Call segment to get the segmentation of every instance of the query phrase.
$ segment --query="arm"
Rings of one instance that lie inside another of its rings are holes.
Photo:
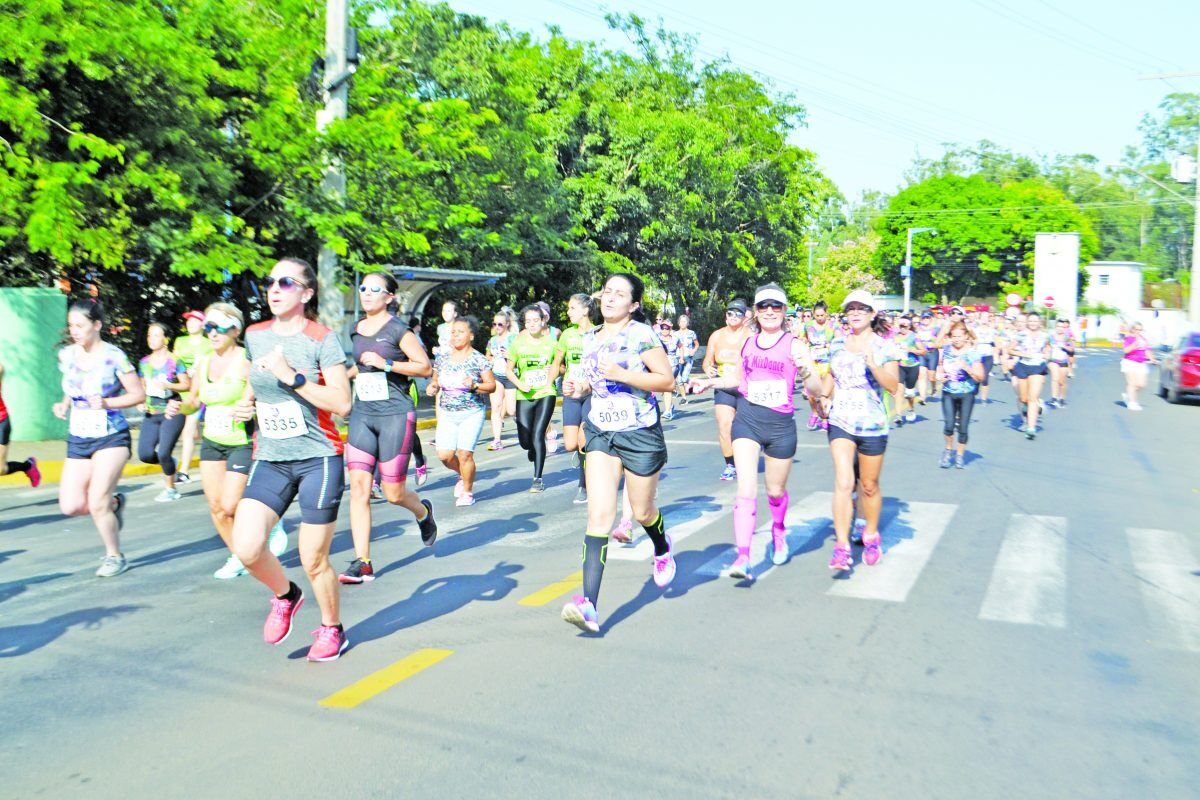
[[[889,361],[881,365],[876,363],[872,352],[868,351],[866,355],[866,362],[868,367],[875,379],[885,391],[891,393],[895,391],[899,383],[899,372],[897,362]]]
[[[599,367],[600,372],[606,380],[623,384],[639,390],[650,392],[671,392],[675,386],[674,375],[664,349],[659,346],[650,348],[641,354],[642,363],[648,371],[644,372],[636,371],[621,367],[610,361],[602,361]]]
[[[715,341],[717,334],[715,330],[710,336],[707,342],[705,355],[702,364],[704,374],[714,377],[715,369],[715,358],[716,350]]]
[[[136,371],[132,371],[120,374],[119,379],[125,393],[114,397],[102,398],[98,396],[88,399],[92,408],[117,409],[132,407],[144,402],[145,398],[145,392],[141,380]]]
[[[494,392],[497,384],[493,371],[490,369],[485,369],[481,371],[480,379],[471,387],[474,392],[482,394],[490,394]]]

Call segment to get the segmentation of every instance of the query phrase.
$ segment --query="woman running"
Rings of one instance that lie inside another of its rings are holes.
[[[638,277],[623,272],[609,276],[599,299],[603,324],[585,334],[582,380],[566,379],[564,390],[578,399],[590,393],[590,404],[585,422],[587,483],[589,490],[587,531],[584,538],[583,567],[583,594],[572,599],[562,609],[562,618],[589,633],[599,632],[597,604],[621,479],[623,474],[635,517],[644,528],[654,548],[652,576],[660,589],[669,585],[677,572],[670,537],[666,534],[663,517],[654,501],[659,472],[667,461],[667,449],[659,417],[656,393],[670,390],[675,380],[665,353],[652,328],[643,321],[640,311],[645,286]]]
[[[998,333],[992,322],[992,315],[985,311],[979,314],[973,330],[976,350],[980,356],[983,367],[983,377],[980,383],[978,395],[980,404],[988,404],[990,376],[993,369]]]
[[[436,434],[436,446],[439,458],[444,465],[459,475],[454,491],[457,507],[474,505],[474,481],[476,470],[474,450],[483,427],[487,404],[482,395],[494,392],[496,382],[490,364],[483,354],[473,349],[472,345],[479,323],[473,316],[457,317],[451,325],[449,351],[437,357],[433,367],[433,378],[426,390],[429,395],[437,397],[439,405]]]
[[[834,342],[831,354],[831,374],[823,378],[822,397],[832,401],[829,412],[829,443],[836,477],[832,507],[836,539],[830,569],[847,572],[854,565],[849,541],[855,514],[853,495],[857,486],[861,515],[866,521],[863,537],[863,560],[868,565],[876,565],[882,553],[878,526],[882,503],[879,480],[887,444],[889,418],[883,396],[899,386],[898,351],[882,335],[887,329],[886,320],[874,314],[875,300],[866,290],[854,290],[842,302],[851,334]]]
[[[932,314],[927,311],[921,315],[914,332],[918,343],[925,352],[921,359],[918,391],[919,401],[922,405],[926,404],[929,397],[936,394],[937,390],[936,382],[938,351],[935,342],[938,336],[938,331]]]
[[[70,419],[66,459],[63,466],[59,491],[59,507],[66,516],[90,514],[105,546],[105,554],[96,573],[97,577],[113,577],[127,570],[127,561],[120,548],[119,535],[123,523],[124,495],[115,491],[120,475],[131,454],[131,437],[128,423],[121,411],[144,402],[145,394],[135,369],[124,352],[101,338],[104,320],[102,307],[94,299],[74,302],[68,309],[68,331],[72,344],[59,351],[59,368],[62,373],[63,399],[53,406],[53,413],[61,419]]]
[[[1123,339],[1123,357],[1121,363],[1121,370],[1125,380],[1125,390],[1122,397],[1128,410],[1140,412],[1144,408],[1137,402],[1137,392],[1146,386],[1149,371],[1148,363],[1158,364],[1150,348],[1150,344],[1144,335],[1142,323],[1134,322]]]
[[[558,338],[554,367],[555,372],[564,375],[564,383],[568,378],[578,382],[582,379],[583,342],[585,334],[594,327],[591,316],[596,303],[591,296],[582,293],[571,296],[568,302],[568,318],[571,324]],[[583,449],[584,444],[583,419],[586,412],[586,399],[577,399],[564,391],[562,415],[565,451],[575,453],[579,475],[578,489],[573,503],[582,504],[587,503],[587,496]]]
[[[916,421],[915,407],[925,348],[918,342],[910,316],[900,316],[896,322],[896,331],[892,341],[900,353],[899,368],[900,382],[894,394],[895,408],[894,423],[898,426],[905,422],[912,423]]]
[[[274,318],[249,326],[246,332],[246,355],[250,362],[249,380],[255,401],[244,399],[235,406],[234,419],[247,423],[255,417],[257,428],[255,460],[243,496],[236,509],[233,532],[234,551],[247,570],[272,592],[271,609],[263,629],[265,643],[276,645],[288,638],[304,596],[298,586],[290,580],[276,556],[267,548],[270,531],[297,498],[302,512],[298,538],[300,558],[320,608],[321,621],[307,657],[311,662],[336,660],[348,645],[340,619],[338,578],[328,559],[343,488],[343,445],[331,415],[349,415],[351,399],[344,354],[335,333],[315,322],[318,288],[315,270],[301,259],[286,258],[276,263],[265,281],[267,303]]]
[[[495,451],[503,449],[502,432],[505,415],[515,417],[515,388],[508,376],[508,352],[516,332],[515,317],[508,307],[504,307],[493,318],[490,338],[484,353],[491,363],[493,372],[497,381],[497,388],[490,396],[491,412],[491,423],[493,438],[487,449]]]
[[[940,468],[947,469],[953,464],[958,469],[965,468],[965,449],[968,439],[968,433],[976,392],[986,374],[982,357],[974,347],[974,338],[965,322],[961,321],[951,323],[948,333],[948,343],[943,345],[940,360],[940,380],[943,385],[942,402],[944,425],[945,448],[940,461]],[[957,455],[953,454],[955,428],[958,432]]]
[[[198,358],[210,351],[210,344],[204,332],[205,319],[203,313],[197,310],[189,310],[183,314],[187,334],[176,338],[171,352],[176,362],[184,372],[190,372]],[[188,484],[191,479],[188,473],[191,467],[203,409],[199,409],[196,413],[186,416],[182,435],[183,441],[179,463],[181,467],[176,474],[176,483]]]
[[[742,349],[740,362],[734,374],[722,378],[700,379],[692,382],[701,390],[709,387],[736,388],[740,394],[732,430],[733,450],[738,475],[733,517],[736,558],[728,571],[730,578],[753,581],[750,559],[750,549],[755,528],[758,503],[758,461],[760,454],[764,457],[764,478],[772,520],[772,562],[777,565],[785,563],[789,554],[785,521],[788,505],[787,482],[797,447],[797,437],[795,421],[794,388],[798,371],[806,377],[806,387],[814,397],[821,392],[821,382],[808,347],[783,328],[786,294],[777,284],[768,284],[756,290],[754,306],[759,332],[748,338]]]
[[[830,346],[837,334],[833,320],[829,317],[827,304],[823,301],[816,301],[808,320],[803,327],[803,332],[813,358],[817,366],[818,376],[822,376],[829,371]],[[809,395],[810,415],[808,422],[808,430],[827,429],[828,423],[820,414],[815,395]]]
[[[665,320],[659,325],[658,334],[668,357],[668,362],[671,366],[673,375],[678,374],[680,359],[680,343],[674,332],[672,324],[669,320]],[[673,403],[675,391],[675,387],[669,392],[663,392],[662,401],[663,406],[662,419],[666,421],[673,419]]]
[[[546,326],[548,319],[544,311],[536,303],[523,308],[521,315],[525,329],[513,339],[509,350],[507,366],[510,379],[517,392],[516,415],[519,442],[534,467],[534,476],[529,493],[542,493],[545,488],[542,476],[547,450],[547,432],[555,407],[556,392],[555,387],[556,372],[554,364],[557,345]]]
[[[750,332],[746,326],[748,309],[744,300],[735,299],[727,306],[725,315],[726,325],[712,333],[708,339],[703,364],[704,375],[711,378],[725,377],[733,373],[739,362],[742,347]],[[720,479],[724,481],[736,480],[737,475],[733,457],[731,430],[736,411],[737,392],[718,388],[714,393],[714,413],[716,420],[720,447],[725,463]]]
[[[1069,378],[1072,372],[1072,362],[1075,352],[1075,343],[1068,319],[1056,319],[1054,330],[1051,336],[1051,348],[1049,356],[1049,371],[1051,382],[1051,397],[1047,405],[1052,408],[1063,408],[1066,404],[1065,399]]]
[[[686,314],[680,314],[677,321],[678,328],[677,335],[680,346],[680,359],[676,372],[676,390],[679,394],[681,404],[687,405],[687,393],[695,355],[698,349],[698,338],[695,332],[690,327],[690,317]]]
[[[357,322],[351,337],[357,375],[354,379],[354,402],[349,417],[346,457],[350,480],[350,521],[355,557],[349,568],[338,576],[341,583],[358,584],[375,579],[370,553],[372,521],[371,499],[373,475],[378,467],[383,495],[389,503],[407,508],[417,520],[423,544],[433,546],[437,533],[432,504],[406,487],[408,464],[416,439],[416,406],[411,390],[413,377],[429,377],[432,372],[426,353],[416,335],[393,313],[398,282],[390,273],[373,272],[363,275],[358,289],[364,317]]]
[[[1040,408],[1040,395],[1048,372],[1047,362],[1051,347],[1049,337],[1043,328],[1041,315],[1031,311],[1026,317],[1026,329],[1017,332],[1009,353],[1017,359],[1012,370],[1022,416],[1026,423],[1025,431],[1026,439],[1035,439]]]
[[[4,366],[0,362],[0,476],[18,472],[25,473],[32,487],[37,488],[41,482],[41,476],[36,457],[31,457],[22,462],[13,462],[7,461],[7,451],[11,438],[11,422],[8,410],[3,400],[2,391],[2,383],[4,375]]]
[[[190,384],[186,370],[177,362],[168,349],[165,327],[156,322],[150,324],[147,331],[147,344],[151,352],[140,360],[138,368],[146,397],[143,408],[145,414],[138,436],[138,458],[144,463],[161,465],[165,487],[155,498],[156,502],[169,502],[179,500],[181,496],[175,487],[176,463],[172,455],[175,446],[183,430],[187,417],[180,412],[180,393],[189,390]]]

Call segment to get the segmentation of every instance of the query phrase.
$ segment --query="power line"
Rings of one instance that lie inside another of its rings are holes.
[[[1132,46],[1083,20],[1061,9],[1046,0],[1036,0],[1042,5],[1080,26],[1085,28],[1129,50],[1140,54],[1150,59],[1147,63],[1157,64],[1161,63],[1181,69],[1180,65],[1176,62],[1170,61],[1162,61],[1159,56]]]

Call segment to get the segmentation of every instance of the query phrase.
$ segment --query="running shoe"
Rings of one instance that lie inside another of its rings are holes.
[[[295,601],[290,601],[285,598],[271,597],[271,610],[264,625],[264,640],[267,644],[276,645],[284,641],[290,634],[292,630],[294,617],[304,600],[303,593],[298,590],[299,595]]]
[[[736,580],[753,580],[754,576],[751,570],[750,560],[748,556],[744,555],[739,555],[728,569],[728,576]]]
[[[546,436],[547,451],[549,455],[557,452],[559,448],[559,443],[557,431],[552,427]]]
[[[37,488],[41,482],[41,474],[38,466],[36,457],[31,457],[27,460],[29,465],[26,471],[26,473],[32,487]]]
[[[1057,405],[1059,409],[1065,408],[1067,406],[1067,402],[1064,397],[1057,400]]]
[[[1028,440],[1033,440],[1036,435],[1036,429],[1031,426],[1025,429],[1025,435]]]
[[[277,559],[284,554],[288,548],[288,536],[281,519],[272,528],[269,534],[268,541],[268,549]]]
[[[781,535],[776,535],[773,531],[772,552],[772,563],[775,565],[782,565],[786,563],[789,557],[790,552],[786,537],[786,531]]]
[[[819,416],[815,412],[810,415],[807,426],[809,431],[813,431],[817,430],[819,422]]]
[[[545,486],[543,478],[535,478],[532,482],[528,493],[541,493],[545,491]]]
[[[852,551],[848,548],[835,547],[833,551],[833,555],[829,564],[829,569],[837,571],[848,571],[853,567]]]
[[[459,498],[463,494],[465,490],[465,485],[463,480],[459,479],[456,483],[454,487],[453,494],[455,498]]]
[[[585,632],[594,633],[599,633],[598,615],[593,603],[582,596],[575,596],[572,600],[564,605],[561,615],[562,619],[576,626]]]
[[[187,484],[191,482],[191,479],[188,473],[180,471],[176,473],[176,477],[175,479],[177,484]]]
[[[828,419],[821,419],[819,426],[822,431],[828,431],[829,427],[829,423]]]
[[[1127,409],[1131,411],[1142,411],[1143,407],[1138,403],[1134,402],[1135,403],[1127,403]]]
[[[381,487],[379,483],[373,481],[371,491],[371,500],[375,501],[379,501],[384,499]]]
[[[458,507],[464,507],[474,505],[476,501],[473,493],[464,491],[455,501],[455,505]]]
[[[375,577],[372,564],[368,561],[359,558],[355,558],[345,572],[339,574],[338,578],[341,583],[355,585],[373,581]]]
[[[1040,412],[1045,410],[1045,404],[1040,397],[1038,400],[1038,407]]]
[[[905,418],[907,423],[914,423],[918,420],[915,411],[910,411]]]
[[[498,451],[504,448],[504,444],[500,438],[496,438],[488,445],[487,449],[490,451]]]
[[[671,421],[673,418],[673,412],[666,412],[662,414],[662,421]]]
[[[118,534],[123,528],[123,514],[126,501],[124,493],[118,492],[113,495],[113,512],[117,520]]]
[[[867,523],[864,518],[855,518],[853,524],[850,537],[851,543],[858,546],[863,546],[863,535],[865,531]]]
[[[1048,402],[1047,400],[1046,407],[1054,410],[1057,406],[1057,398],[1051,398]]]
[[[727,464],[724,468],[720,476],[720,480],[725,481],[729,481],[736,480],[737,475],[735,467],[732,465]]]
[[[631,519],[622,519],[610,534],[611,538],[623,544],[629,544],[633,541],[631,533],[633,524]]]
[[[307,655],[307,660],[313,662],[326,662],[336,660],[347,649],[349,642],[343,631],[336,627],[321,625],[313,633],[315,640]]]
[[[117,576],[127,570],[128,566],[127,561],[123,554],[119,554],[114,556],[107,555],[101,560],[101,564],[94,575],[105,578]]]
[[[940,468],[947,469],[951,467],[953,455],[951,449],[944,449],[939,462]]]
[[[573,503],[582,505],[588,503],[588,497],[586,487],[580,486],[577,491]]]
[[[677,568],[673,553],[673,545],[670,535],[665,536],[668,548],[667,553],[661,556],[654,555],[653,574],[654,582],[660,588],[666,588],[673,580],[676,574]]]
[[[432,503],[428,499],[423,499],[419,502],[426,507],[428,513],[424,519],[418,522],[421,537],[423,544],[427,547],[432,547],[437,539],[438,531],[434,516]]]
[[[155,502],[163,503],[177,501],[183,498],[182,496],[178,491],[173,488],[164,488],[155,498]]]
[[[965,469],[965,457],[964,453],[957,453],[955,457],[955,464],[954,464],[957,469]]]
[[[904,418],[901,416],[895,416],[891,422],[892,426],[898,428],[903,426],[904,422]]]
[[[878,563],[882,553],[881,548],[881,538],[878,532],[870,539],[864,538],[862,558],[865,564],[869,566],[873,566]]]
[[[415,482],[418,487],[422,486],[427,482],[428,476],[428,467],[425,463],[415,468]]]
[[[241,576],[247,574],[247,570],[236,555],[231,554],[226,561],[224,565],[213,573],[214,578],[220,580],[230,580]]]

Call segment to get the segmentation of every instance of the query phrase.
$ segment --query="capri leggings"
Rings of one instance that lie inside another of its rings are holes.
[[[172,452],[183,430],[186,418],[183,414],[177,414],[168,420],[163,413],[146,415],[141,425],[137,446],[139,459],[144,463],[160,465],[164,476],[175,476],[178,465],[173,457]]]
[[[527,452],[529,460],[534,463],[534,477],[541,479],[546,455],[546,433],[555,408],[555,397],[551,396],[532,400],[517,399],[516,408],[516,421],[520,446]]]
[[[904,386],[907,390],[912,390],[916,388],[919,380],[920,368],[920,364],[910,366],[906,366],[902,365],[899,367],[900,373]]]
[[[381,483],[398,484],[406,480],[409,459],[415,438],[416,411],[409,411],[406,415],[379,416],[351,413],[345,456],[348,469],[373,473],[378,464]]]
[[[944,419],[944,436],[952,436],[957,425],[958,432],[958,442],[965,445],[968,440],[968,430],[976,394],[972,392],[953,394],[945,391],[942,396],[942,404]]]
[[[984,367],[984,376],[981,385],[984,386],[988,386],[990,375],[994,365],[994,357],[989,355],[990,356],[981,356],[981,362]]]

